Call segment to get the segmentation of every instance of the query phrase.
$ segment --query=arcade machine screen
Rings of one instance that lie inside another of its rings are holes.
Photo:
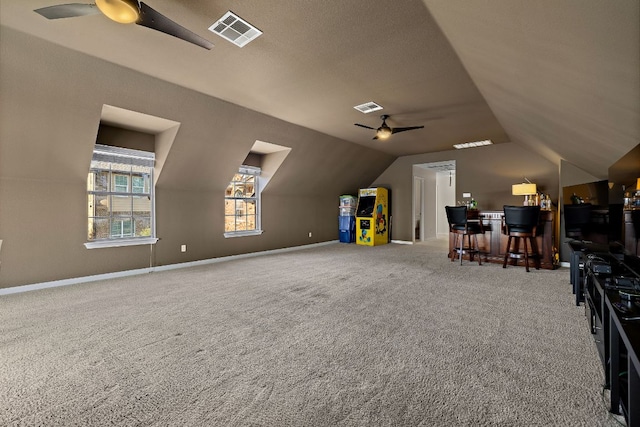
[[[373,213],[376,200],[376,196],[363,196],[365,197],[360,197],[357,209],[356,216],[369,217],[373,216]]]

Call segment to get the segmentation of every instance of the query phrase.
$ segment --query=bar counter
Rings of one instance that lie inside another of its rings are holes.
[[[504,215],[503,211],[488,211],[468,210],[469,221],[482,221],[484,229],[484,234],[477,235],[481,259],[484,262],[499,263],[503,263],[507,245],[508,237],[503,231],[503,219]],[[558,267],[558,254],[556,244],[556,212],[548,210],[540,210],[540,222],[537,228],[537,242],[540,253],[540,258],[541,268],[546,269],[554,269]],[[453,233],[449,234],[449,254],[451,254],[453,249]],[[524,263],[520,262],[516,265],[524,267]],[[516,260],[511,260],[509,265],[513,265]]]

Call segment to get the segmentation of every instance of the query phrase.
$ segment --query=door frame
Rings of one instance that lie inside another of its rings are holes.
[[[412,217],[413,233],[413,242],[420,242],[424,240],[425,216],[425,211],[424,213],[425,206],[424,202],[425,196],[425,190],[424,177],[414,176],[413,187],[413,212]]]

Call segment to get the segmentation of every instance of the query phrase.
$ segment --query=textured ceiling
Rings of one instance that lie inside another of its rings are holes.
[[[511,140],[524,144],[557,163],[564,159],[601,178],[607,178],[607,167],[640,143],[640,3],[636,0],[615,0],[604,2],[596,0],[494,0],[484,2],[424,0],[431,12]]]
[[[141,26],[117,24],[99,15],[48,21],[32,10],[64,2],[53,0],[1,0],[0,23],[50,41],[290,122],[398,156],[452,149],[452,144],[484,139],[525,144],[551,160],[565,159],[595,175],[605,175],[608,166],[640,142],[640,7],[637,0],[549,0],[545,1],[503,0],[472,2],[464,0],[375,0],[325,1],[305,0],[185,1],[149,0],[148,5],[214,43],[210,51]],[[208,27],[230,9],[265,33],[242,49],[207,31]],[[356,122],[377,128],[380,113],[390,114],[389,126],[425,125],[424,129],[397,134],[385,142],[372,140],[373,131],[354,126]],[[371,100],[385,106],[382,111],[364,115],[352,107]]]

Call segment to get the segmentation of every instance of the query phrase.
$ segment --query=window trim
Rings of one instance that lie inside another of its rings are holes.
[[[126,239],[106,239],[95,241],[88,242],[84,243],[85,249],[93,249],[115,247],[121,247],[141,245],[149,245],[156,244],[159,239],[155,237],[143,237],[134,239],[130,238]]]
[[[240,230],[238,231],[225,232],[223,237],[228,238],[241,237],[259,235],[263,234],[264,230]]]
[[[120,192],[98,191],[87,190],[87,196],[100,194],[112,196],[123,196],[130,197],[145,196],[150,197],[151,201],[150,213],[151,227],[151,236],[111,238],[111,225],[109,228],[109,238],[93,240],[87,240],[84,244],[85,248],[90,249],[113,247],[120,247],[155,244],[159,240],[156,236],[156,204],[154,179],[155,169],[155,153],[103,145],[96,142],[93,153],[92,162],[95,160],[113,163],[136,164],[140,166],[145,166],[150,168],[148,193],[141,193],[133,192],[133,177],[132,172],[122,174],[127,178],[128,192],[124,193]],[[132,227],[136,227],[133,222],[136,215],[132,215]],[[90,166],[88,174],[95,170]],[[115,186],[115,177],[114,182],[109,184]],[[91,216],[87,216],[88,222]]]

